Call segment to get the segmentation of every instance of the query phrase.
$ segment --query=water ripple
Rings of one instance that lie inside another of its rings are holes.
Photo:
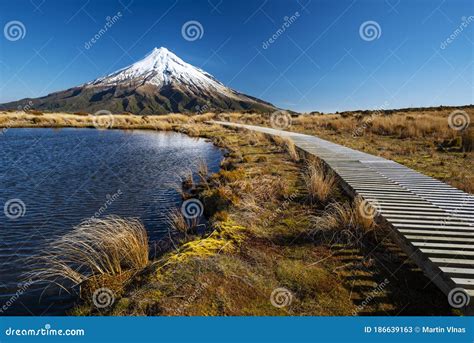
[[[180,203],[180,196],[172,185],[179,181],[179,174],[191,169],[196,172],[199,159],[207,161],[210,171],[217,171],[222,156],[221,152],[210,143],[175,133],[163,133],[147,131],[103,131],[83,129],[11,129],[0,137],[0,202],[1,208],[9,199],[20,199],[26,206],[24,216],[12,220],[0,212],[0,307],[17,292],[22,274],[29,269],[24,260],[42,250],[49,241],[62,235],[86,218],[97,215],[101,216],[114,214],[126,217],[139,217],[149,232],[151,240],[159,240],[167,230],[166,213]],[[71,303],[72,298],[49,291],[41,297],[39,290],[29,290],[8,308],[7,314],[62,314]]]

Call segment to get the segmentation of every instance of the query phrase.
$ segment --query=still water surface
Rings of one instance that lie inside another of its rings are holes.
[[[221,151],[205,140],[191,138],[182,134],[147,131],[136,131],[77,129],[9,129],[0,136],[0,315],[48,315],[61,314],[73,304],[71,297],[50,293],[41,295],[34,287],[25,287],[22,275],[29,267],[25,259],[40,252],[50,240],[61,236],[83,220],[94,216],[117,215],[125,217],[139,217],[147,228],[151,242],[158,240],[167,232],[166,215],[169,210],[180,205],[181,199],[175,187],[180,181],[179,176],[190,170],[196,172],[199,160],[206,160],[210,172],[217,172],[222,156]],[[6,303],[9,310],[1,310]],[[24,293],[16,299],[19,292]]]

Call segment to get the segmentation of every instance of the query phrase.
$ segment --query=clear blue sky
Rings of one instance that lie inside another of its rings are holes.
[[[141,58],[155,47],[165,46],[186,61],[204,69],[229,86],[239,91],[267,100],[280,107],[301,111],[337,111],[355,109],[474,104],[474,16],[474,1],[470,0],[355,0],[297,0],[163,0],[159,1],[141,0],[80,1],[76,0],[0,0],[0,14],[1,28],[13,20],[20,21],[26,29],[25,37],[13,41],[6,38],[5,31],[0,38],[0,103],[27,97],[36,97],[84,83],[130,64]],[[181,32],[183,24],[191,20],[199,21],[204,30],[202,37],[194,41],[184,39]],[[118,11],[123,15],[87,50],[84,45],[105,26],[107,16],[113,17]],[[360,26],[367,21],[374,21],[381,27],[376,37],[360,35]],[[295,16],[285,32],[276,33],[287,17]],[[263,44],[275,33],[276,40],[264,50]],[[465,24],[462,32],[454,33],[463,24],[463,16]],[[446,39],[454,34],[454,39],[446,45]]]

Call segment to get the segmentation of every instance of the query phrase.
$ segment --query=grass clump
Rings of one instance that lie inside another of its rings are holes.
[[[345,203],[331,203],[326,211],[321,216],[313,218],[314,226],[314,234],[320,237],[328,244],[344,244],[348,246],[360,246],[365,238],[369,236],[376,239],[375,234],[376,233],[375,212],[369,207],[368,203],[360,199],[356,199],[353,203],[343,202]]]
[[[291,139],[287,138],[285,140],[285,148],[292,160],[292,161],[297,162],[301,159],[300,158],[295,145],[293,141]]]
[[[101,276],[107,277],[114,276],[119,276],[133,272],[139,271],[146,267],[149,261],[148,238],[146,230],[140,221],[136,219],[126,219],[110,216],[103,219],[91,219],[83,222],[77,226],[70,232],[51,243],[48,249],[35,261],[40,267],[31,274],[32,280],[45,281],[50,281],[62,287],[64,281],[68,281],[75,285],[79,285],[91,279]]]
[[[298,152],[294,143],[290,138],[273,135],[272,137],[271,135],[271,141],[275,143],[278,146],[282,147],[288,153],[290,157],[293,162],[298,162],[300,159]]]
[[[184,238],[184,242],[188,240],[190,236],[197,233],[197,228],[199,224],[199,218],[185,218],[182,212],[178,209],[174,209],[169,212],[167,218],[167,222],[169,226],[170,233],[176,233]]]
[[[378,258],[372,258],[372,246],[351,246],[359,234],[364,239],[376,229],[357,209],[358,205],[344,202],[338,213],[336,205],[328,205],[326,212],[305,200],[307,190],[300,164],[293,163],[288,155],[269,142],[253,145],[242,133],[210,126],[200,128],[200,134],[217,142],[227,149],[225,169],[207,178],[209,185],[196,184],[192,195],[203,201],[206,215],[209,219],[209,229],[189,237],[173,250],[162,250],[163,254],[141,273],[136,273],[123,292],[117,295],[115,304],[105,312],[112,315],[320,315],[347,315],[355,312],[356,304],[366,298],[368,292],[385,277],[390,277],[390,284],[381,296],[381,300],[364,309],[364,313],[377,314],[378,308],[398,314],[405,310],[407,301],[399,301],[399,294],[408,294],[413,288],[412,279],[398,283],[376,263],[382,257],[385,265],[394,255],[387,256],[387,246],[380,246]],[[316,242],[309,234],[317,221],[311,215],[322,215],[315,227],[326,229],[322,232],[328,237],[332,234],[341,241],[346,238],[350,243],[337,246]],[[284,307],[276,307],[272,301],[274,291],[286,287],[289,301]],[[423,300],[437,298],[438,293],[424,291],[419,295]],[[403,275],[410,268],[393,262],[391,266]],[[346,201],[339,192],[336,197],[328,197],[328,202]],[[412,277],[424,284],[427,280],[419,273]],[[177,219],[182,230],[187,230],[185,223]],[[266,156],[264,160],[255,163],[258,156]],[[425,307],[424,313],[432,313],[431,307]],[[90,309],[86,310],[76,314],[90,314]]]
[[[268,141],[264,133],[254,131],[250,131],[247,136],[248,140],[248,144],[254,146],[260,145]]]
[[[322,203],[326,203],[331,197],[334,193],[336,186],[336,178],[333,172],[329,171],[326,171],[324,167],[321,162],[317,161],[310,161],[307,166],[303,176],[306,187],[311,203],[318,202]]]
[[[462,134],[462,141],[461,148],[463,152],[470,152],[474,151],[474,128],[470,128],[466,129]]]
[[[393,160],[401,164],[452,185],[468,193],[474,193],[474,179],[471,168],[474,157],[473,140],[474,105],[458,107],[448,107],[444,106],[428,108],[382,109],[378,109],[371,111],[353,111],[338,113],[328,113],[324,114],[317,112],[302,114],[293,118],[289,131],[315,135],[321,138],[378,156]],[[217,115],[216,119],[264,126],[268,126],[268,118],[263,115],[251,115],[240,113],[227,113]],[[464,118],[472,124],[461,130],[456,129],[450,126],[450,117],[455,111],[463,113]]]

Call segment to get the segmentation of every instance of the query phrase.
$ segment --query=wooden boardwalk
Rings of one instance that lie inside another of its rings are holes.
[[[392,161],[355,150],[312,136],[263,127],[213,121],[224,126],[240,127],[268,134],[290,138],[298,148],[323,160],[338,176],[343,187],[353,196],[360,196],[378,210],[378,219],[391,227],[392,237],[405,252],[448,297],[450,304],[459,307],[467,302],[466,306],[461,307],[469,314],[473,314],[474,300],[470,301],[470,297],[474,297],[474,196]]]

